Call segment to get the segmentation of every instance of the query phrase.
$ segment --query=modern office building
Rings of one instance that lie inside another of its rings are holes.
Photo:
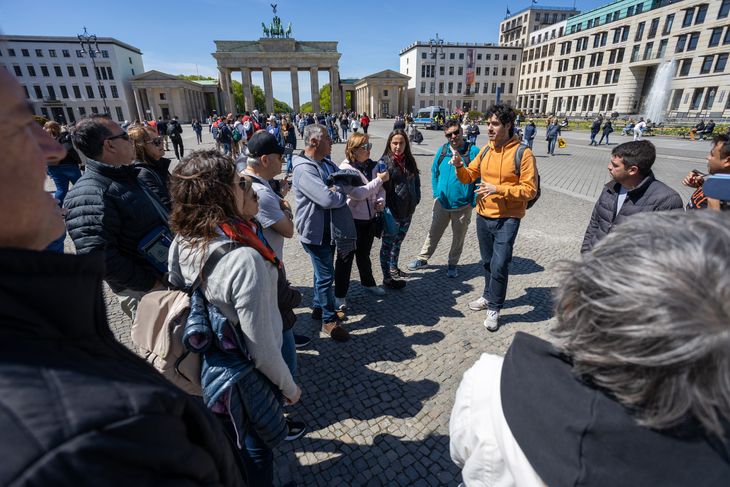
[[[132,120],[139,117],[129,79],[144,72],[141,50],[113,38],[98,38],[91,51],[84,49],[76,37],[26,36],[0,35],[0,64],[18,79],[35,114],[64,123],[74,122],[81,117],[95,113],[107,113],[116,121]]]
[[[563,36],[567,19],[531,33],[527,45],[524,47],[519,82],[517,108],[529,113],[543,114],[547,112],[550,89],[550,80],[552,76],[556,46],[559,38]]]
[[[579,13],[575,8],[565,7],[545,7],[533,5],[512,14],[507,9],[507,17],[500,23],[499,42],[500,46],[524,47],[528,44],[531,34],[548,26],[565,20]]]
[[[410,77],[408,84],[408,103],[409,111],[414,112],[421,108],[434,105],[443,107],[448,112],[478,110],[483,112],[491,105],[498,101],[512,105],[516,102],[519,71],[522,55],[522,47],[502,47],[491,44],[428,42],[417,41],[400,51],[400,73]]]
[[[558,39],[552,64],[548,110],[559,115],[592,115],[598,113],[647,114],[647,99],[654,85],[662,86],[670,95],[660,98],[668,117],[681,119],[701,117],[712,118],[730,118],[730,69],[727,64],[730,51],[730,0],[620,0],[567,19],[564,36]]]

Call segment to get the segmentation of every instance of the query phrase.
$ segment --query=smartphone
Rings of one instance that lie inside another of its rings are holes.
[[[707,174],[702,172],[696,169],[694,169],[690,172],[696,175],[704,178],[705,177],[709,175]]]

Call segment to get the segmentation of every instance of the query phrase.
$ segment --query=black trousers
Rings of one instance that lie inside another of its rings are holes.
[[[178,160],[184,157],[184,149],[183,142],[182,138],[171,138],[174,150],[176,157]]]
[[[356,261],[360,276],[361,284],[366,287],[371,287],[377,285],[373,276],[370,254],[374,238],[372,227],[375,220],[360,220],[354,219],[357,232],[356,250],[345,257],[344,258],[337,254],[335,265],[335,297],[340,298],[346,297],[349,287],[353,260]]]

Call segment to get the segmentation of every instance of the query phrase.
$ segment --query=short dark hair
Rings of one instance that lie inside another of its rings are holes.
[[[611,155],[622,159],[623,164],[627,168],[636,166],[640,175],[647,176],[650,172],[653,164],[656,158],[656,150],[654,145],[650,142],[645,140],[639,141],[632,141],[621,144],[613,148]]]
[[[489,120],[493,115],[497,117],[501,124],[505,125],[510,124],[509,135],[511,138],[514,134],[514,123],[516,116],[516,114],[513,108],[507,105],[501,104],[495,104],[490,107],[486,112],[486,119]]]
[[[452,127],[458,127],[460,131],[461,130],[461,126],[458,120],[454,119],[449,119],[444,125],[444,131]]]
[[[713,145],[713,150],[718,144],[722,144],[720,151],[720,158],[723,159],[730,157],[730,134],[718,134],[714,136],[712,141]]]
[[[82,119],[77,122],[72,135],[73,143],[85,156],[92,159],[96,159],[102,154],[104,141],[113,134],[106,125],[112,119],[107,115],[98,114],[90,116]]]

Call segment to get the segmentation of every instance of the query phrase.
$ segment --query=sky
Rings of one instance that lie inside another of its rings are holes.
[[[261,23],[269,24],[273,16],[271,4],[277,2],[277,13],[285,27],[292,22],[292,38],[304,41],[337,41],[341,56],[339,64],[341,78],[359,78],[387,69],[399,70],[399,51],[418,40],[427,41],[437,35],[447,42],[497,43],[499,26],[508,8],[513,13],[530,5],[532,0],[493,0],[452,2],[448,0],[399,1],[377,0],[366,1],[334,0],[176,0],[172,1],[106,0],[34,0],[28,3],[15,0],[0,0],[0,33],[15,35],[47,35],[74,36],[82,32],[84,27],[99,37],[112,37],[141,49],[146,70],[153,69],[172,74],[197,74],[218,77],[216,64],[211,54],[215,49],[214,40],[255,40],[263,36]],[[576,7],[584,11],[606,4],[612,0],[538,0],[537,6]],[[288,71],[273,74],[274,97],[291,104],[291,86]],[[300,72],[299,80],[301,102],[310,101],[309,73]],[[253,83],[263,87],[261,73],[253,73]],[[319,72],[320,86],[328,82],[328,73]],[[240,75],[234,72],[233,77],[240,81]]]

